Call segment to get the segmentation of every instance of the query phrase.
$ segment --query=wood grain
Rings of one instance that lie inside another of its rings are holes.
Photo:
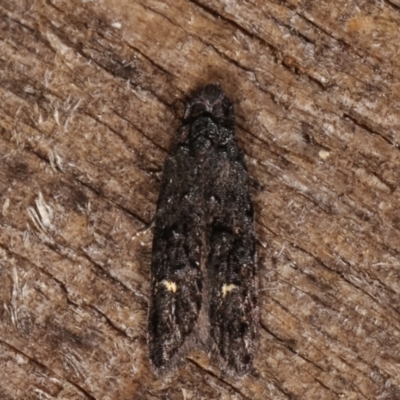
[[[400,398],[400,139],[400,1],[210,0],[138,0],[132,1],[0,0],[0,399],[365,399],[395,400]],[[261,331],[254,373],[238,381],[222,374],[201,351],[192,353],[182,367],[165,379],[156,378],[150,369],[146,343],[146,326],[152,231],[150,225],[154,214],[163,162],[181,118],[185,97],[202,84],[218,81],[236,105],[238,134],[254,181],[254,197],[259,247]]]

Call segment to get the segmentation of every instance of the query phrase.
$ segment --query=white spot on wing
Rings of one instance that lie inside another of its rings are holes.
[[[224,299],[226,295],[231,291],[238,288],[239,287],[233,284],[224,284],[222,287],[222,296]]]
[[[175,282],[167,280],[164,280],[159,283],[161,283],[165,286],[167,290],[171,292],[176,293],[177,289],[177,286]]]

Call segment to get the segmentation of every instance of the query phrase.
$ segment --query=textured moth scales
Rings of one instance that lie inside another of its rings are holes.
[[[166,160],[156,213],[151,266],[151,289],[149,310],[148,335],[150,359],[157,372],[164,373],[172,369],[193,346],[199,346],[208,350],[221,369],[234,376],[241,376],[251,371],[254,354],[258,325],[257,288],[257,272],[253,210],[249,189],[249,178],[242,151],[238,147],[234,130],[234,112],[232,103],[224,94],[219,85],[208,85],[199,91],[187,103],[182,125],[178,130],[176,139]]]

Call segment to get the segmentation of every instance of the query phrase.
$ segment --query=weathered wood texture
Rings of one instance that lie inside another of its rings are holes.
[[[79,1],[75,0],[0,0],[0,306],[0,399],[11,399],[352,399],[400,399],[400,119],[400,1],[196,0]],[[254,196],[259,249],[261,326],[259,349],[253,374],[239,381],[223,374],[210,363],[206,354],[195,352],[167,379],[156,379],[149,367],[146,343],[146,321],[152,232],[145,229],[153,218],[163,162],[181,116],[184,97],[201,84],[218,81],[236,104],[239,138],[255,181]]]

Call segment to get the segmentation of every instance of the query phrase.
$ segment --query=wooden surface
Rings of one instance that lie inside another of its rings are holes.
[[[0,0],[0,399],[343,399],[400,400],[400,0],[368,1],[243,0],[95,1],[58,0]],[[210,363],[206,354],[194,351],[179,370],[162,380],[154,376],[149,366],[146,342],[146,326],[152,230],[148,228],[154,214],[163,162],[182,115],[185,96],[198,86],[218,81],[235,103],[239,139],[255,182],[253,190],[259,246],[261,329],[254,373],[240,380],[226,376]]]

